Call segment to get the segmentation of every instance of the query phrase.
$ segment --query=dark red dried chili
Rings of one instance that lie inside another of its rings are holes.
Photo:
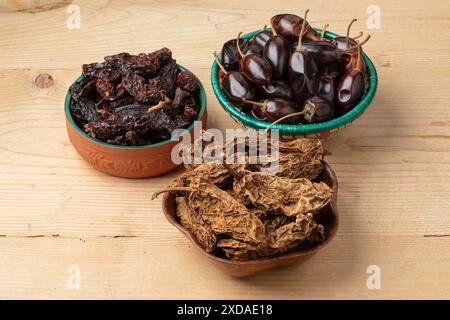
[[[180,72],[170,50],[166,47],[148,54],[143,53],[136,55],[121,53],[105,57],[103,62],[82,65],[82,69],[85,79],[73,84],[68,91],[72,97],[70,108],[76,122],[87,134],[109,143],[123,145],[141,145],[158,142],[170,138],[171,133],[176,129],[188,127],[197,117],[199,108],[196,101],[195,96],[199,89],[198,79],[191,73],[186,71]]]

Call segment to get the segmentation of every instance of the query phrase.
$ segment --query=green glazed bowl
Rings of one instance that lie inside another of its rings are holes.
[[[367,90],[361,101],[351,110],[345,114],[339,117],[325,122],[310,124],[299,124],[295,125],[285,124],[276,124],[271,129],[278,129],[281,139],[293,139],[301,137],[318,137],[322,139],[326,139],[341,129],[352,123],[356,119],[366,110],[374,98],[377,88],[378,79],[376,70],[374,65],[367,55],[363,52],[363,58],[365,62],[369,80],[369,85]],[[259,120],[240,111],[230,102],[220,87],[219,78],[219,68],[217,63],[214,59],[211,72],[211,80],[214,92],[225,111],[229,113],[232,118],[244,127],[259,129],[266,129],[271,123],[263,120]],[[333,39],[339,35],[327,31],[324,36],[328,39]],[[248,39],[260,30],[243,35],[241,38]],[[320,29],[315,28],[316,31],[321,32]]]

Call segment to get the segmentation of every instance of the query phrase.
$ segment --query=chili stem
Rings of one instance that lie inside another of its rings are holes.
[[[299,36],[299,38],[297,47],[296,51],[302,51],[302,39],[303,33],[305,28],[307,15],[309,11],[309,9],[306,9],[305,12],[301,29]]]
[[[356,19],[352,19],[347,28],[346,41],[346,45],[347,49],[349,45],[349,35],[352,24],[358,20]]]
[[[241,58],[245,56],[244,55],[240,47],[240,37],[242,34],[242,32],[238,32],[240,33],[237,35],[236,43],[237,49],[239,53]]]
[[[192,188],[188,187],[172,187],[174,188],[170,188],[164,189],[154,192],[151,198],[151,200],[153,200],[157,198],[160,194],[167,192],[174,192],[178,191],[183,192],[192,192],[193,190]]]
[[[218,58],[218,56],[216,52],[213,53],[213,54],[217,63],[219,67],[222,71],[223,72],[226,74],[228,73],[224,66],[221,63]]]
[[[242,101],[245,103],[251,104],[262,108],[266,105],[263,103],[254,101],[243,98]]]
[[[289,114],[278,119],[269,125],[265,130],[265,132],[267,132],[276,124],[288,118],[295,116],[303,115],[307,112],[304,111],[300,111],[302,112],[297,112]]]
[[[347,53],[362,46],[364,44],[369,40],[371,36],[369,35],[367,35],[365,39],[361,42],[354,46],[344,50],[343,51],[342,53]]]

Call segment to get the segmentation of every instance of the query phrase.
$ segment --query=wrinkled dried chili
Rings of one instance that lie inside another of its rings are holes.
[[[127,145],[145,145],[169,139],[173,130],[180,128],[186,128],[197,118],[199,109],[195,97],[199,87],[197,78],[189,72],[180,72],[170,50],[166,47],[148,54],[132,55],[128,53],[121,53],[105,57],[103,62],[82,65],[82,69],[85,79],[73,84],[68,91],[72,97],[70,109],[76,123],[90,135],[96,138],[112,144]]]

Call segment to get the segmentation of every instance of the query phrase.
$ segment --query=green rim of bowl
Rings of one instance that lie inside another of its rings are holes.
[[[110,144],[95,138],[89,135],[82,130],[75,122],[71,114],[70,108],[71,95],[68,90],[65,99],[65,114],[70,123],[75,129],[79,133],[85,137],[97,143],[110,147],[122,149],[141,149],[159,146],[168,143],[173,141],[169,139],[156,143],[139,146],[125,146]],[[199,91],[196,98],[197,102],[200,104],[200,108],[198,118],[186,129],[188,132],[192,130],[194,126],[196,121],[199,121],[202,117],[206,109],[207,100],[205,90],[200,80],[197,77],[199,85]],[[80,75],[75,81],[74,83],[79,82],[85,79],[84,75]],[[179,71],[190,71],[182,66],[178,65]]]
[[[351,110],[345,114],[339,117],[325,122],[312,124],[299,124],[295,125],[283,124],[277,124],[272,127],[272,130],[279,130],[280,134],[303,135],[312,134],[329,131],[347,125],[356,119],[365,111],[372,101],[375,95],[377,88],[378,78],[376,70],[374,65],[367,55],[363,53],[363,58],[365,62],[369,80],[369,85],[367,90],[361,101]],[[272,123],[265,121],[256,119],[240,111],[230,103],[221,88],[219,82],[219,68],[216,60],[213,61],[211,72],[211,81],[214,92],[220,103],[229,114],[240,122],[246,127],[250,127],[258,129],[265,129]],[[339,35],[326,31],[324,36],[328,39],[333,39]],[[261,30],[259,30],[246,34],[240,38],[248,39]],[[321,32],[321,29],[315,28],[316,31]]]

